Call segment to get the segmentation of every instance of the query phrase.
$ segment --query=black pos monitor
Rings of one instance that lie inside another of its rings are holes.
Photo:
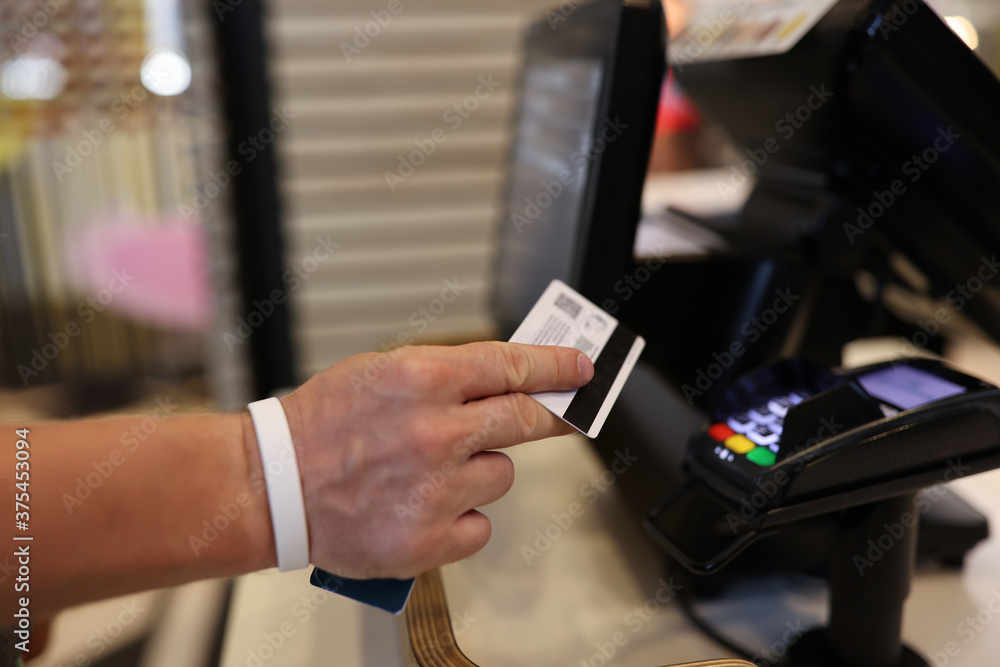
[[[739,308],[705,318],[722,338],[681,341],[689,355],[656,359],[658,368],[677,388],[694,387],[697,370],[707,368],[730,341],[740,341],[749,352],[722,369],[714,384],[683,396],[708,413],[716,413],[736,378],[766,363],[795,354],[827,366],[839,366],[843,343],[862,336],[898,335],[901,355],[916,349],[941,350],[943,324],[959,313],[1000,343],[1000,301],[994,280],[1000,270],[993,256],[1000,247],[1000,102],[1000,81],[921,0],[841,0],[793,49],[782,55],[687,64],[676,71],[679,83],[705,113],[727,130],[756,171],[756,184],[744,208],[733,218],[700,221],[730,239],[736,253],[707,263],[729,280],[728,298],[738,300]],[[785,660],[790,665],[817,665],[815,652],[875,665],[924,663],[898,643],[899,618],[912,564],[902,557],[893,571],[885,570],[862,584],[855,577],[831,576],[831,647],[820,642],[812,657],[803,651]],[[846,533],[815,522],[805,522],[748,552],[746,561],[831,573],[839,571],[829,556]],[[985,522],[953,498],[921,516],[919,551],[952,564],[960,564],[965,551],[986,535]],[[747,339],[745,323],[768,308],[781,289],[799,297],[791,314]],[[906,323],[884,305],[891,289],[934,301],[933,312]],[[696,290],[687,297],[688,311],[699,311],[713,293]],[[787,119],[809,101],[811,114],[789,126]],[[885,614],[866,616],[868,610],[884,605]],[[852,647],[843,640],[850,627]]]
[[[665,65],[665,20],[659,0],[646,1],[598,0],[581,5],[549,10],[542,19],[530,27],[525,41],[525,58],[501,231],[493,309],[504,338],[511,335],[553,277],[564,280],[597,304],[611,291],[610,286],[632,267],[633,243]]]
[[[501,327],[511,331],[552,277],[562,278],[599,304],[618,296],[616,317],[648,339],[646,351],[595,446],[602,457],[627,444],[645,462],[616,486],[639,517],[681,483],[681,461],[690,438],[725,399],[727,388],[748,372],[785,357],[799,356],[825,367],[839,366],[842,345],[861,336],[896,335],[916,346],[939,351],[942,336],[931,327],[901,320],[886,305],[884,295],[893,288],[936,300],[944,312],[958,312],[1000,343],[1000,305],[996,285],[1000,222],[1000,81],[922,0],[841,0],[787,53],[685,65],[675,71],[681,85],[706,115],[726,129],[753,166],[756,184],[745,206],[733,216],[693,220],[728,240],[728,250],[697,257],[672,258],[626,301],[612,292],[613,284],[639,267],[628,251],[633,245],[655,97],[637,85],[622,91],[614,54],[648,42],[648,24],[625,19],[648,11],[645,5],[601,0],[580,7],[555,26],[543,19],[528,36],[523,95],[501,239],[495,310]],[[762,569],[824,571],[832,537],[822,522],[805,522],[751,547],[726,570],[741,575],[751,562]],[[866,655],[871,665],[922,664],[913,652],[899,650],[898,614],[908,589],[909,570],[901,558],[901,573],[892,581],[896,617],[879,628],[858,627],[864,651],[826,651],[826,655]],[[920,540],[923,551],[959,565],[965,551],[985,534],[985,524],[965,507],[956,511],[970,517],[966,526],[921,521]],[[649,121],[634,134],[627,128],[598,155],[586,151],[609,119],[603,109]],[[779,293],[795,294],[794,307],[767,327],[745,326],[770,307]],[[823,102],[789,135],[776,125],[820,89]],[[587,155],[558,197],[544,187],[573,161],[573,153]],[[646,55],[627,75],[659,77],[660,58]],[[810,656],[799,653],[791,666],[827,664]],[[700,373],[712,368],[711,381],[697,384]],[[541,207],[538,195],[548,192],[552,204]],[[602,84],[598,89],[584,75],[588,70]],[[631,162],[609,169],[612,158]],[[737,342],[742,353],[725,355]]]

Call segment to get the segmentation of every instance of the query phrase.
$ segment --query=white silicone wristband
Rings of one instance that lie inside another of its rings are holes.
[[[294,448],[286,416],[278,398],[269,398],[251,403],[248,407],[254,426],[264,472],[279,569],[285,571],[303,568],[309,565],[309,548],[307,524],[301,482]]]

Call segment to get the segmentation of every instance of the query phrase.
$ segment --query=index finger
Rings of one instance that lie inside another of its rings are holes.
[[[515,392],[531,393],[543,391],[572,390],[584,385],[594,376],[593,364],[587,356],[574,348],[517,344],[494,341],[460,346],[469,357],[457,369],[456,383],[464,401]]]

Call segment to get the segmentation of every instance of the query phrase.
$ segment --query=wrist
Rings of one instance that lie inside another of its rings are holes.
[[[260,455],[259,459],[263,470],[277,562],[279,569],[286,571],[307,567],[309,563],[309,536],[300,471],[287,415],[281,402],[274,397],[253,402],[248,406],[253,430]]]
[[[242,479],[243,492],[250,496],[250,505],[247,509],[248,519],[248,528],[246,558],[246,571],[250,572],[270,568],[277,567],[277,556],[273,534],[273,530],[266,489],[266,479],[253,422],[248,410],[233,416],[239,421],[241,436],[239,440],[241,453],[246,462],[245,474]]]

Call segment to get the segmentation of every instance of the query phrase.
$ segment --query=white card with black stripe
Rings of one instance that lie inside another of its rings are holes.
[[[645,345],[644,339],[620,324],[617,320],[586,299],[560,280],[553,280],[509,340],[516,343],[573,347],[586,354],[594,363],[595,375],[589,383],[577,390],[543,392],[530,394],[551,412],[591,438],[597,436]]]

